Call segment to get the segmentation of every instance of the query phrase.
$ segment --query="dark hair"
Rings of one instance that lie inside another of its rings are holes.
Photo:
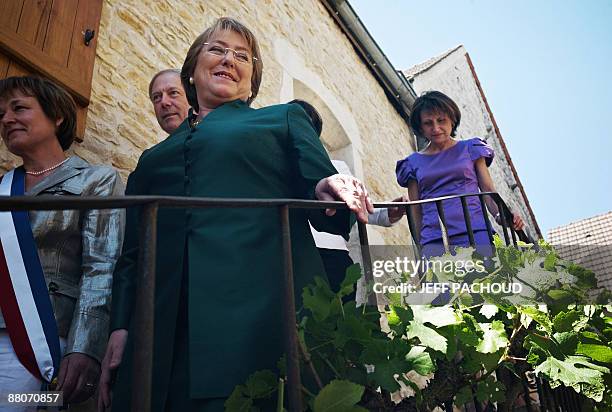
[[[294,99],[287,103],[290,104],[297,104],[301,106],[309,117],[313,127],[317,133],[320,138],[322,129],[322,119],[319,113],[314,106],[307,102],[303,100],[298,99]]]
[[[458,106],[451,98],[439,91],[429,91],[424,93],[416,99],[413,105],[410,116],[410,125],[415,133],[422,138],[421,121],[421,113],[426,112],[440,112],[446,114],[451,121],[452,125],[451,137],[455,137],[457,129],[460,123],[461,118],[461,114]]]
[[[180,80],[181,71],[178,69],[171,68],[169,69],[161,70],[153,76],[149,84],[148,91],[148,95],[151,100],[152,100],[152,88],[154,83],[157,79],[159,77],[163,75],[171,73],[176,74],[179,78]]]
[[[244,25],[233,18],[225,17],[220,17],[212,26],[207,29],[195,39],[188,51],[181,72],[181,81],[185,90],[186,95],[188,102],[195,112],[199,112],[199,105],[197,99],[197,93],[194,85],[190,83],[189,79],[193,76],[197,63],[198,57],[205,43],[216,33],[223,30],[231,30],[243,36],[250,48],[252,56],[257,58],[253,60],[253,71],[251,81],[251,95],[247,100],[248,105],[254,100],[258,93],[262,77],[263,65],[257,40],[252,32]]]
[[[53,121],[63,119],[56,131],[56,136],[63,150],[67,150],[71,145],[75,138],[76,132],[76,106],[74,101],[70,94],[61,87],[49,80],[41,77],[33,76],[15,76],[0,80],[0,99],[6,99],[14,96],[14,92],[19,92],[26,96],[36,98],[46,116]]]

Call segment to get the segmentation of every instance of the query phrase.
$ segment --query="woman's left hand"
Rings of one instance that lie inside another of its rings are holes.
[[[367,224],[368,218],[368,214],[375,212],[366,189],[361,181],[352,176],[343,174],[335,174],[319,181],[315,189],[315,195],[318,200],[325,201],[342,201],[346,203],[351,211],[355,213],[359,221]],[[326,209],[327,216],[333,216],[337,210],[334,209]]]
[[[82,353],[72,353],[64,357],[60,364],[60,368],[58,376],[58,385],[56,390],[63,391],[64,401],[67,403],[77,403],[85,401],[94,394],[97,386],[100,375],[100,365],[95,359]]]
[[[522,219],[519,214],[514,213],[513,216],[513,226],[514,230],[518,231],[523,229],[525,225],[523,220]]]

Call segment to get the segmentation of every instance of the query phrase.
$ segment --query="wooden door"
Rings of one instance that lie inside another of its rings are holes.
[[[78,106],[77,130],[77,140],[81,141],[84,133],[87,108],[90,100],[91,84],[102,4],[102,0],[1,0],[0,5],[0,78],[17,75],[36,74],[49,78],[62,86],[72,94]]]

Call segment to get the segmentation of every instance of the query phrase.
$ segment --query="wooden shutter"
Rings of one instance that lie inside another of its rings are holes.
[[[84,133],[87,108],[90,100],[91,84],[102,4],[102,0],[0,0],[0,78],[17,75],[37,74],[50,78],[68,90],[77,102],[78,109],[77,130],[77,140],[81,141]],[[94,37],[85,45],[85,34],[87,30],[94,31]]]

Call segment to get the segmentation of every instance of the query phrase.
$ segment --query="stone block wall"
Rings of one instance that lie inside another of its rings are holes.
[[[383,90],[356,53],[352,45],[321,3],[316,0],[292,1],[270,0],[201,0],[195,1],[167,0],[104,0],[86,129],[83,143],[77,143],[69,150],[94,164],[111,164],[120,170],[124,179],[133,170],[141,152],[166,137],[157,124],[147,93],[149,79],[159,70],[171,67],[180,68],[191,42],[219,16],[230,16],[239,19],[255,33],[260,43],[264,67],[263,79],[259,95],[252,106],[259,107],[286,101],[293,97],[291,89],[283,88],[284,80],[304,74],[300,80],[313,89],[340,119],[340,124],[349,125],[344,131],[353,143],[353,155],[359,165],[357,174],[364,179],[373,199],[380,201],[391,199],[401,194],[403,189],[395,183],[394,163],[414,150],[408,127],[388,101]],[[371,228],[371,241],[377,243],[408,243],[407,224],[391,229]],[[2,147],[0,151],[0,166],[5,169],[20,163]],[[279,50],[279,41],[292,49],[299,58],[299,62],[286,60]]]
[[[414,74],[411,80],[414,90],[420,95],[423,91],[438,90],[448,95],[457,103],[461,111],[462,116],[460,125],[457,131],[457,137],[463,139],[474,137],[480,137],[495,149],[495,158],[489,169],[497,190],[511,210],[520,213],[527,225],[527,231],[533,238],[537,238],[535,228],[536,226],[527,208],[525,200],[516,184],[516,180],[511,170],[510,161],[504,154],[499,136],[496,133],[491,117],[488,112],[469,65],[465,47],[459,47],[449,54],[418,73]]]

